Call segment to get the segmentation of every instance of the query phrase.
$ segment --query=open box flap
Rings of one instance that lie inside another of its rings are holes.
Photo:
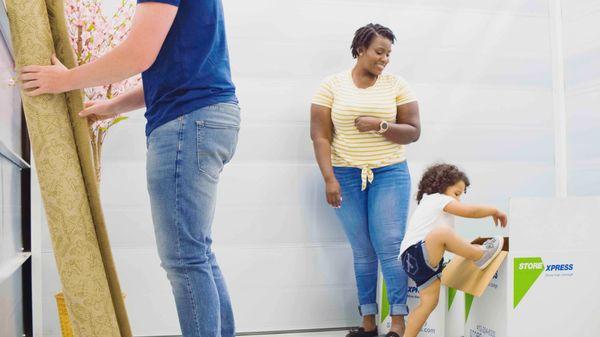
[[[485,270],[481,270],[471,261],[459,256],[455,256],[448,265],[443,269],[441,282],[446,286],[460,290],[464,292],[478,297],[482,295],[502,263],[508,255],[509,240],[505,237],[502,251],[498,255]],[[488,238],[478,238],[471,243],[477,244],[481,244]]]

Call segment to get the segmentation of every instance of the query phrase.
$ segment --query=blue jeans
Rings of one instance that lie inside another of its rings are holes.
[[[211,246],[211,226],[215,208],[218,180],[223,167],[232,158],[236,147],[240,122],[240,110],[237,105],[225,103],[203,108],[182,116],[155,129],[147,138],[147,180],[158,251],[162,267],[166,270],[175,299],[181,329],[184,337],[233,337],[235,333],[233,313],[226,285]]]
[[[352,249],[354,261],[354,266],[359,302],[359,311],[362,316],[377,314],[378,310],[376,295],[378,271],[378,262],[380,262],[387,289],[391,315],[408,315],[408,308],[406,304],[408,278],[398,259],[400,244],[404,236],[409,206],[410,188],[410,176],[406,162],[402,162],[379,168],[373,169],[374,179],[372,183],[367,186],[366,190],[361,191],[361,169],[349,167],[334,167],[334,173],[341,187],[342,201],[341,208],[336,209],[336,213],[341,222]]]

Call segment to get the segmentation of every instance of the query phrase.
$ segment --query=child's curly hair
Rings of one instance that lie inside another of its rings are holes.
[[[453,185],[461,181],[463,181],[465,185],[465,194],[466,192],[466,188],[471,184],[465,173],[459,170],[455,165],[447,164],[435,164],[426,169],[419,183],[417,196],[416,199],[419,204],[425,194],[444,193],[448,187]]]

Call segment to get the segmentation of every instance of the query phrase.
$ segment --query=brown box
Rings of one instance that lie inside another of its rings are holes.
[[[478,297],[482,295],[502,263],[508,254],[509,246],[509,238],[505,236],[502,250],[486,269],[481,270],[471,261],[459,256],[455,256],[447,266],[443,269],[441,282],[448,287],[454,288]],[[473,244],[482,244],[489,238],[478,238],[472,241]]]

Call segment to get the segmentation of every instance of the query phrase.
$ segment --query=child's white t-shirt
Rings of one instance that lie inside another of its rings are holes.
[[[425,239],[429,232],[438,226],[445,225],[454,228],[455,216],[444,211],[444,207],[449,203],[455,199],[444,194],[435,193],[437,194],[425,194],[417,207],[411,217],[403,240],[400,247],[400,255],[411,246]]]

